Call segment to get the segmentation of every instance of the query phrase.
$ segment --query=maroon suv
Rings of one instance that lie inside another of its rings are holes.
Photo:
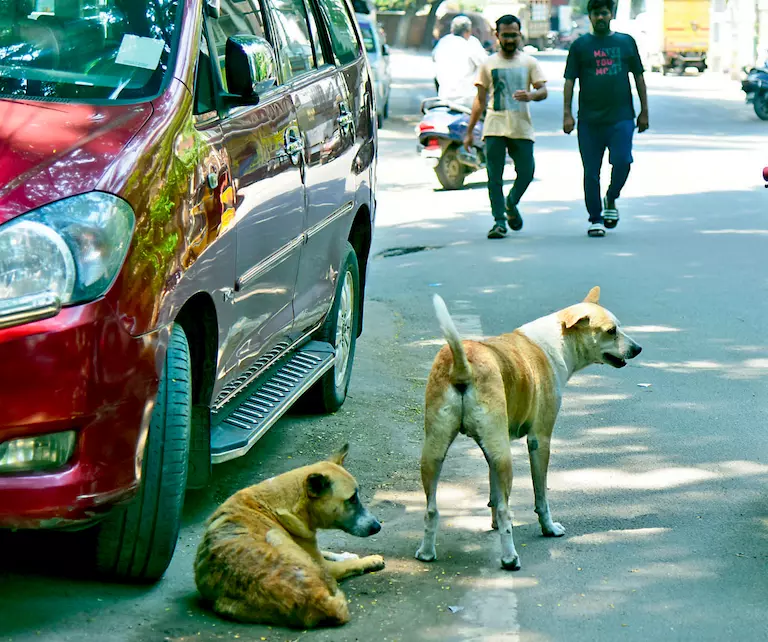
[[[205,485],[212,464],[243,455],[300,396],[313,410],[334,411],[344,402],[361,321],[364,285],[375,209],[376,113],[371,77],[350,5],[339,0],[0,0],[0,528],[20,529],[96,527],[96,568],[113,577],[154,580],[167,569],[176,543],[185,488]]]

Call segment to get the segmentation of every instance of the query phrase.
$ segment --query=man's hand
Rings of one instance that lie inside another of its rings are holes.
[[[571,134],[575,128],[575,121],[572,114],[565,113],[563,119],[563,130],[565,134]]]
[[[474,138],[472,130],[470,128],[465,136],[464,142],[464,146],[467,151],[471,151],[474,143]]]
[[[647,112],[641,111],[637,119],[637,123],[638,133],[641,133],[649,129],[649,117]]]
[[[525,90],[518,90],[514,92],[513,97],[516,100],[520,102],[531,102],[532,98],[531,93]]]

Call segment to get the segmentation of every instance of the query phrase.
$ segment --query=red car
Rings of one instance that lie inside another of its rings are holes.
[[[0,529],[76,529],[96,527],[95,567],[117,578],[156,580],[166,571],[176,544],[185,489],[205,485],[212,464],[243,455],[301,395],[317,411],[335,411],[345,399],[362,318],[363,293],[375,210],[376,110],[370,71],[351,8],[345,0],[75,0],[65,2],[15,0],[0,15]]]

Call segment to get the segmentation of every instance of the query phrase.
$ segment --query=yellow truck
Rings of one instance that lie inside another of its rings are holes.
[[[667,73],[672,70],[682,72],[689,67],[694,67],[703,72],[707,65],[707,54],[710,37],[710,0],[646,0],[644,12],[628,22],[625,29],[636,37],[645,64],[653,69]],[[614,27],[620,30],[619,25],[615,22]]]

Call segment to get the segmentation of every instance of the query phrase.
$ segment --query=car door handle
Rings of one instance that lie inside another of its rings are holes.
[[[302,153],[305,147],[302,139],[299,133],[294,130],[288,130],[285,135],[284,146],[285,151],[293,164],[298,164],[301,158]]]
[[[300,140],[293,140],[285,142],[285,149],[289,156],[296,155],[300,153],[304,150],[304,143]]]
[[[337,119],[338,124],[342,130],[351,129],[354,124],[354,120],[353,116],[347,109],[346,105],[342,103],[340,106],[340,114]]]

